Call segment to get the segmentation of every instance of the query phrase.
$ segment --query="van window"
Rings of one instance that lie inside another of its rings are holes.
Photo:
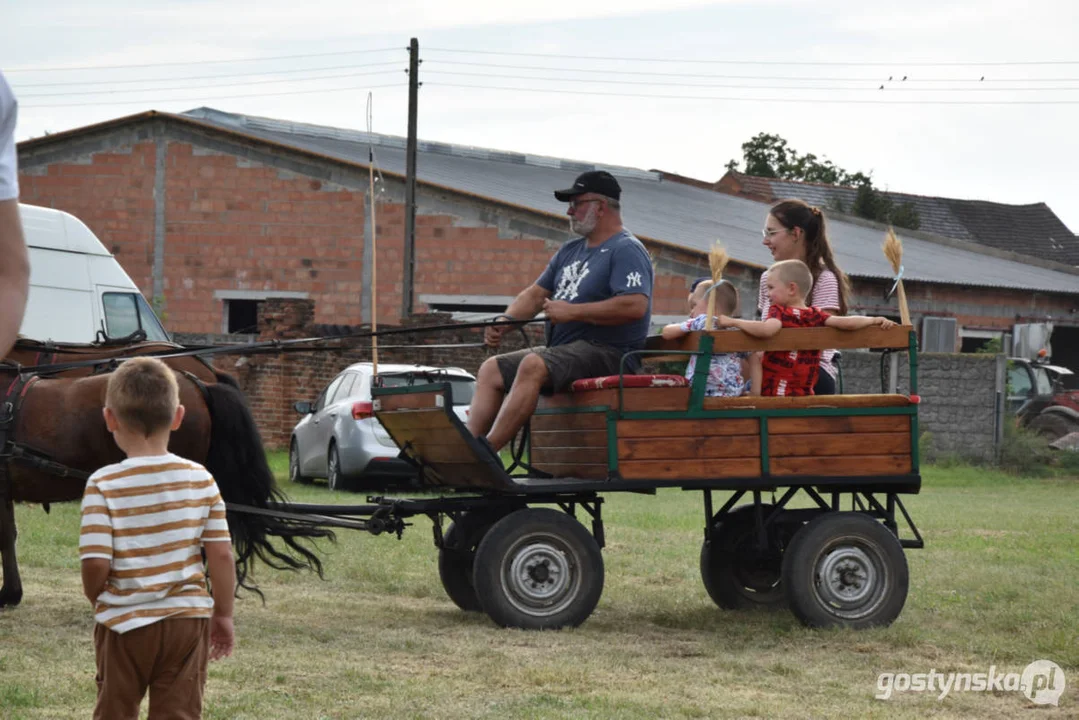
[[[148,340],[168,341],[169,337],[160,324],[152,310],[140,294],[132,293],[106,292],[102,297],[107,335],[111,338],[120,338],[128,336],[140,329],[145,332]]]

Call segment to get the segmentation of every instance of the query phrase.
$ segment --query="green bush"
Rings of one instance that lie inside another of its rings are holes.
[[[1022,476],[1044,476],[1050,474],[1052,468],[1059,459],[1059,452],[1048,447],[1048,441],[1038,433],[1016,425],[1012,418],[1006,418],[1005,423],[999,463],[1003,470]]]

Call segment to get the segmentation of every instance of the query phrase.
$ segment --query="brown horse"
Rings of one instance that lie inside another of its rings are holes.
[[[167,343],[142,343],[132,347],[53,346],[21,341],[0,367],[0,473],[0,553],[2,557],[3,585],[0,589],[0,607],[19,604],[23,593],[15,552],[14,502],[48,503],[81,499],[88,473],[124,458],[105,427],[101,412],[109,374],[91,366],[68,369],[51,376],[43,367],[40,375],[21,373],[13,363],[25,367],[118,357],[180,349]],[[225,502],[265,507],[284,498],[275,485],[254,420],[243,396],[230,376],[217,372],[200,358],[185,357],[164,359],[178,373],[182,403],[187,411],[182,426],[170,439],[169,451],[204,464],[216,479]],[[258,591],[247,579],[250,566],[255,557],[278,569],[312,568],[322,576],[321,562],[302,541],[333,536],[328,530],[272,517],[229,511],[228,520],[237,558],[238,579],[243,587]],[[281,550],[271,543],[276,536],[287,546]]]

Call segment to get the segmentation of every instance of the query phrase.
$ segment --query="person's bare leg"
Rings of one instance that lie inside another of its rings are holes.
[[[547,369],[540,355],[530,354],[523,359],[519,367],[513,384],[502,405],[493,426],[487,436],[487,440],[496,451],[500,449],[510,441],[529,419],[537,406],[540,390],[548,378]]]
[[[477,375],[477,384],[470,407],[467,426],[472,435],[478,437],[485,435],[491,428],[500,409],[505,395],[505,390],[502,376],[497,364],[496,358],[492,357],[483,362]]]

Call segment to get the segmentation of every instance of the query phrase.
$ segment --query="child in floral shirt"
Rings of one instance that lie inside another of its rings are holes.
[[[708,297],[711,292],[716,294],[715,310],[720,315],[729,315],[736,312],[739,301],[738,290],[727,280],[714,285],[711,280],[705,280],[696,286],[690,298],[693,306],[690,318],[685,321],[664,326],[661,336],[666,339],[674,339],[694,331],[704,331],[706,326]],[[712,356],[706,388],[706,397],[738,397],[748,391],[747,374],[747,353],[717,353]],[[685,371],[686,380],[692,382],[697,359],[694,355],[689,361]],[[718,329],[718,323],[713,323],[714,328]]]

